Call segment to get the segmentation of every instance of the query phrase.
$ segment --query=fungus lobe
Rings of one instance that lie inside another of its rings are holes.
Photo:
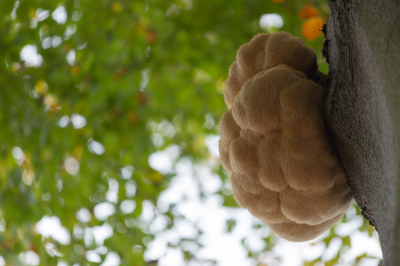
[[[319,72],[315,52],[304,45],[303,41],[284,32],[272,34],[259,34],[238,50],[236,61],[231,65],[224,95],[229,111],[223,115],[219,127],[221,138],[219,145],[221,162],[226,171],[230,174],[234,197],[240,206],[247,209],[255,216],[268,225],[273,232],[290,241],[305,241],[315,238],[339,221],[352,202],[353,198],[341,164],[327,133],[323,113],[323,105],[327,90],[312,80],[323,75]]]

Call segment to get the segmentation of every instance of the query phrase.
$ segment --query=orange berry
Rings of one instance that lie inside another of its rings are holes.
[[[131,111],[128,115],[128,119],[130,123],[135,124],[139,119],[139,114],[135,111]]]
[[[301,31],[305,39],[309,40],[313,40],[319,37],[322,33],[320,30],[322,29],[323,23],[323,19],[320,17],[313,17],[308,19],[303,23]]]
[[[148,32],[146,36],[146,41],[149,43],[155,42],[154,41],[156,37],[156,34],[153,32]]]
[[[137,95],[136,95],[138,103],[141,105],[146,105],[148,101],[148,97],[144,94],[146,93],[140,92],[139,91]]]
[[[307,3],[299,12],[299,17],[302,19],[304,19],[316,16],[318,15],[318,11],[312,6],[308,4]]]
[[[113,77],[117,79],[121,77],[126,74],[127,70],[125,68],[121,68],[117,70],[116,70],[113,75]]]

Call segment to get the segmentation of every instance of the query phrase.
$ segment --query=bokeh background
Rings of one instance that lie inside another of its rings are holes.
[[[321,55],[323,36],[319,30],[330,14],[326,1],[215,0],[211,1],[189,0],[0,0],[0,265],[51,265],[64,266],[103,265],[158,266],[202,265],[257,266],[284,265],[377,265],[382,256],[377,234],[362,217],[356,205],[351,207],[341,222],[315,240],[304,243],[291,243],[276,236],[263,224],[237,205],[233,198],[228,174],[221,167],[218,154],[218,121],[227,109],[223,100],[224,81],[227,77],[229,65],[234,61],[237,49],[258,33],[284,31],[301,38],[317,52],[320,69],[327,74],[328,67]]]

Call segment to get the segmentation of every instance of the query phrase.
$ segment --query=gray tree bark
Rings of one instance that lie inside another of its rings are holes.
[[[330,66],[330,78],[331,82],[325,106],[325,111],[329,132],[344,166],[355,199],[357,204],[363,212],[364,217],[369,220],[379,233],[385,266],[400,266],[400,119],[400,0],[329,0],[331,14],[328,26],[327,38],[329,42],[328,50]]]

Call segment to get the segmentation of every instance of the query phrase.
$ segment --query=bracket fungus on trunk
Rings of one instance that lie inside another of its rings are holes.
[[[259,34],[238,50],[236,61],[231,65],[224,95],[229,111],[223,115],[219,127],[221,138],[219,145],[221,162],[223,166],[230,175],[234,197],[240,206],[247,209],[256,217],[262,220],[276,234],[290,241],[305,241],[313,239],[327,230],[340,220],[352,202],[353,198],[342,165],[327,133],[323,113],[323,106],[326,95],[326,89],[315,83],[316,77],[325,78],[318,70],[316,56],[313,50],[305,46],[302,40],[284,32],[272,34]]]

